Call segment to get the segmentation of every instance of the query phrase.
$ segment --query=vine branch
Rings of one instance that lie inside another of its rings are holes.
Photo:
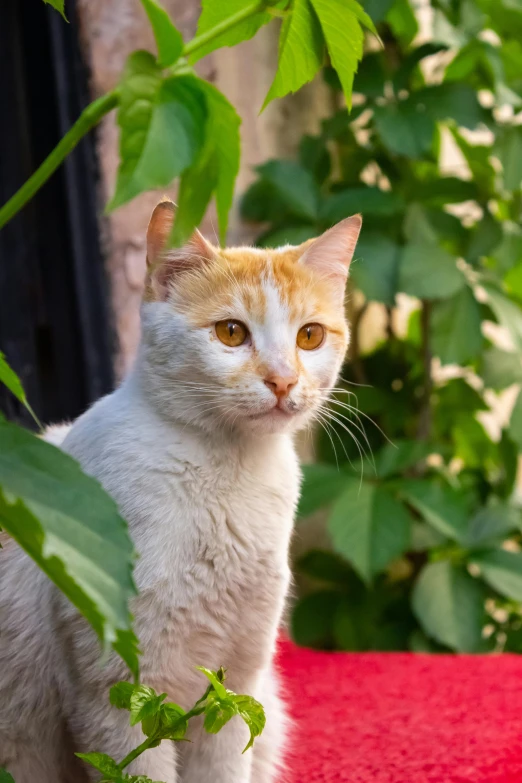
[[[259,1],[247,5],[235,14],[222,21],[212,28],[204,33],[196,37],[186,44],[183,50],[182,57],[188,57],[217,37],[227,31],[249,18],[249,17],[266,10],[268,3],[264,0],[257,0]]]
[[[104,116],[117,107],[119,100],[118,88],[116,88],[88,105],[74,124],[35,172],[6,203],[0,210],[0,229],[20,211],[45,183],[84,136],[95,126],[99,123]],[[270,0],[257,0],[221,22],[201,35],[196,37],[185,45],[181,56],[185,58],[193,54],[208,43],[250,17],[267,9],[270,5]]]
[[[118,105],[118,91],[113,90],[88,105],[78,119],[36,171],[6,203],[0,210],[0,230],[28,202],[45,183],[84,136],[108,113]]]

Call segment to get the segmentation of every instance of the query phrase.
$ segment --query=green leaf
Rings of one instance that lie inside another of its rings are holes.
[[[322,581],[344,585],[351,579],[353,573],[351,568],[344,559],[335,554],[324,550],[312,549],[305,554],[297,561],[296,566],[297,571],[311,578]]]
[[[311,0],[312,5],[319,19],[323,32],[331,62],[338,75],[341,82],[348,107],[351,108],[353,80],[358,64],[362,57],[364,37],[361,24],[365,25],[370,30],[375,31],[372,21],[355,0]]]
[[[137,641],[131,630],[131,617],[127,607],[129,598],[136,593],[132,577],[133,547],[126,524],[119,514],[116,505],[95,479],[84,474],[77,463],[63,452],[19,427],[0,420],[0,515],[2,526],[34,560],[86,618],[105,645],[111,644],[125,661],[134,675],[138,673]]]
[[[493,588],[506,597],[518,601],[522,601],[522,554],[518,552],[513,552],[500,549],[495,549],[473,555],[472,562],[479,566],[483,579]]]
[[[323,136],[304,135],[299,144],[299,162],[313,174],[314,178],[318,185],[322,185],[330,175],[332,170],[332,162],[330,152],[327,145],[326,140]]]
[[[468,514],[465,497],[449,486],[442,485],[426,480],[406,480],[400,483],[399,491],[404,500],[410,504],[431,525],[442,534],[460,542],[464,541],[466,535]]]
[[[197,667],[210,679],[216,691],[208,694],[204,703],[204,727],[206,731],[213,734],[218,733],[229,720],[236,715],[240,716],[248,726],[250,733],[249,741],[243,750],[243,754],[253,745],[255,738],[261,734],[264,728],[266,720],[262,705],[249,695],[238,695],[231,691],[225,689],[217,678],[215,673],[201,667]]]
[[[401,555],[408,546],[410,538],[410,517],[403,505],[384,489],[352,479],[334,505],[328,523],[329,530],[335,550],[349,561],[364,580],[369,583],[374,575],[382,570],[394,559]]]
[[[195,667],[205,675],[212,685],[217,694],[221,699],[225,699],[227,696],[227,691],[226,689],[218,677],[217,673],[210,670],[204,667],[199,667]]]
[[[389,306],[394,305],[397,288],[398,270],[400,255],[398,245],[386,236],[376,233],[365,233],[361,238],[357,246],[357,256],[350,269],[351,279],[363,293],[367,299],[384,303]]]
[[[495,145],[495,150],[503,168],[503,179],[505,188],[510,191],[520,190],[522,183],[522,129],[518,126],[514,126],[505,129],[497,138]]]
[[[504,538],[511,532],[520,528],[520,512],[509,506],[500,504],[497,504],[482,508],[474,515],[470,521],[466,537],[466,545],[471,548],[477,548],[491,545],[499,540]]]
[[[435,130],[435,124],[431,117],[408,100],[397,104],[390,104],[386,106],[376,106],[374,110],[374,121],[376,129],[383,142],[391,152],[413,158],[421,157],[432,149]]]
[[[365,0],[364,5],[366,11],[373,21],[375,23],[382,21],[393,4],[395,0]]]
[[[422,571],[414,588],[412,599],[413,610],[423,629],[429,636],[459,652],[475,652],[480,649],[484,619],[484,593],[479,582],[471,577],[465,570],[446,561],[428,564]]]
[[[238,713],[233,702],[229,700],[223,700],[217,699],[211,694],[208,698],[208,705],[205,709],[204,728],[209,733],[215,734],[219,732],[228,721]]]
[[[335,612],[340,598],[340,592],[332,590],[325,590],[312,593],[300,599],[294,607],[291,620],[292,637],[299,646],[323,648],[331,640]]]
[[[159,781],[153,781],[148,777],[144,775],[124,775],[122,778],[121,776],[114,780],[114,783],[162,783]]]
[[[458,203],[469,200],[476,199],[478,194],[475,183],[454,177],[441,177],[437,179],[418,182],[415,182],[414,194],[416,200],[430,206],[437,206],[441,207],[449,203]]]
[[[85,761],[99,771],[106,777],[114,778],[120,775],[120,770],[119,770],[116,762],[109,756],[102,753],[91,752],[89,753],[75,753],[76,756]]]
[[[159,726],[156,732],[164,739],[177,740],[181,740],[185,738],[186,733],[188,726],[188,722],[185,711],[178,705],[171,702],[168,702],[161,705],[159,713]]]
[[[398,440],[393,443],[387,443],[375,457],[377,476],[381,479],[400,474],[406,470],[415,466],[426,458],[434,450],[429,444],[422,441],[404,440]]]
[[[471,233],[470,242],[466,255],[467,260],[471,263],[476,263],[482,258],[491,255],[498,246],[502,240],[502,229],[501,224],[492,217],[489,212],[485,212],[483,217]]]
[[[174,76],[160,81],[157,73],[153,73],[152,56],[143,52],[137,52],[129,58],[129,68],[135,69],[122,83],[118,122],[120,129],[120,160],[115,195],[108,206],[109,210],[115,209],[144,191],[166,187],[193,163],[199,154],[204,140],[207,114],[204,96],[200,88],[201,81],[192,75]],[[140,71],[143,62],[146,66]]]
[[[154,0],[141,0],[153,30],[158,52],[158,57],[157,62],[162,67],[167,67],[175,63],[181,55],[183,50],[183,39],[181,34],[173,24],[168,14],[162,6]]]
[[[12,777],[4,768],[0,768],[0,783],[15,783],[14,779]]]
[[[519,392],[511,416],[509,427],[509,436],[517,445],[520,451],[522,451],[522,393]]]
[[[522,263],[519,263],[508,271],[504,278],[504,284],[509,294],[514,296],[522,302]]]
[[[374,187],[355,187],[329,194],[321,202],[319,216],[321,222],[330,225],[343,219],[355,213],[361,213],[365,216],[369,215],[386,216],[398,214],[404,209],[404,202],[400,195]]]
[[[520,357],[518,353],[504,351],[493,346],[482,354],[482,360],[481,375],[483,379],[485,387],[497,390],[501,390],[515,383],[522,383],[522,365]]]
[[[454,425],[451,430],[455,446],[454,456],[461,459],[468,468],[474,468],[478,469],[495,461],[498,453],[496,444],[491,439],[484,427],[473,415],[466,413],[455,418]]]
[[[383,95],[387,78],[387,74],[385,68],[383,53],[380,51],[366,53],[361,62],[355,78],[355,84],[354,91],[363,95],[367,98],[375,98]]]
[[[110,702],[112,705],[120,709],[130,710],[131,706],[131,697],[135,690],[136,686],[131,683],[124,681],[120,681],[111,687],[109,694]]]
[[[505,328],[511,336],[514,346],[518,351],[522,351],[522,308],[520,304],[514,301],[506,295],[497,287],[488,283],[484,283],[482,287],[486,291],[488,298],[488,302],[499,324]]]
[[[483,338],[481,330],[481,315],[479,306],[468,285],[451,298],[434,303],[431,322],[432,353],[440,358],[442,364],[457,364],[464,365],[476,357],[480,352],[483,342]]]
[[[306,517],[326,505],[331,503],[344,489],[349,478],[346,473],[333,466],[324,464],[311,464],[302,466],[303,480],[297,515],[301,517]]]
[[[456,265],[456,259],[451,255],[438,246],[412,243],[405,246],[400,262],[399,269],[398,290],[414,297],[432,299],[451,297],[465,286],[465,278]]]
[[[65,14],[64,5],[64,0],[44,0],[45,3],[50,5],[59,12],[65,21],[68,21]]]
[[[522,231],[519,226],[508,223],[504,223],[503,228],[503,237],[499,246],[495,249],[494,256],[500,271],[504,273],[522,261]]]
[[[410,90],[411,88],[413,79],[417,79],[418,70],[418,66],[421,60],[448,49],[444,44],[428,42],[411,50],[404,59],[394,75],[392,81],[396,95],[402,89]]]
[[[19,401],[24,405],[38,425],[41,426],[39,421],[28,402],[24,389],[19,378],[6,361],[5,355],[0,350],[0,382],[4,384]]]
[[[418,30],[418,24],[413,10],[409,0],[395,0],[387,14],[386,19],[396,37],[399,39],[403,47],[408,47],[415,37]]]
[[[25,405],[27,402],[27,398],[20,379],[16,373],[12,370],[8,364],[4,354],[0,350],[0,380],[19,401]]]
[[[431,85],[411,94],[411,101],[415,101],[418,109],[423,110],[435,121],[451,120],[461,126],[472,129],[485,120],[486,115],[479,102],[476,91],[470,85],[455,83],[445,83],[437,85]]]
[[[295,0],[291,13],[285,17],[280,35],[278,68],[273,82],[264,101],[263,109],[275,98],[295,92],[312,79],[320,69],[324,60],[325,44],[319,24],[309,0]]]
[[[255,738],[262,733],[266,723],[266,719],[265,712],[261,704],[250,696],[235,696],[236,705],[239,711],[239,715],[243,718],[250,731],[250,738],[247,744],[243,749],[243,753],[253,746]]]
[[[289,160],[272,160],[256,168],[264,180],[270,183],[276,193],[287,205],[294,215],[314,221],[317,216],[319,193],[318,188],[311,173],[296,162]]]
[[[435,529],[423,521],[414,521],[412,524],[412,533],[411,550],[414,552],[422,552],[437,548],[448,543],[448,539]]]
[[[490,161],[492,150],[490,146],[472,144],[463,137],[455,127],[452,131],[453,136],[469,167],[474,181],[484,193],[490,194],[494,187],[495,171]]]
[[[190,56],[189,60],[193,63],[215,50],[227,46],[231,47],[253,37],[260,28],[273,18],[268,12],[260,11],[209,41]],[[201,36],[244,9],[247,0],[202,0],[202,12],[198,20],[197,37]]]
[[[252,697],[247,695],[238,695],[233,697],[240,716],[244,721],[250,730],[250,736],[249,741],[242,752],[246,752],[249,748],[253,746],[255,738],[260,735],[264,729],[266,722],[266,718],[264,710],[261,704]]]
[[[165,693],[157,695],[153,688],[144,685],[140,685],[135,687],[130,699],[130,725],[133,726],[145,719],[149,718],[159,713],[163,702],[166,697]]]
[[[225,243],[229,211],[232,204],[235,181],[239,170],[240,152],[240,139],[239,134],[240,120],[234,108],[222,94],[212,84],[198,79],[198,86],[204,94],[207,105],[208,117],[204,147],[196,163],[184,173],[181,179],[173,238],[174,244],[181,245],[201,221],[213,192],[215,196],[221,244]]]

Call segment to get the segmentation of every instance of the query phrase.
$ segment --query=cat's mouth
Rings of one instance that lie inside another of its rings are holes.
[[[258,413],[248,415],[248,418],[252,420],[261,419],[271,416],[274,417],[278,417],[282,419],[286,418],[287,419],[293,416],[297,411],[289,411],[285,410],[277,405],[276,405],[268,409]]]

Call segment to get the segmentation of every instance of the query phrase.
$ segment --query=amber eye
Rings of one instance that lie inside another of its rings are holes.
[[[225,320],[216,323],[215,327],[216,333],[220,341],[226,345],[232,347],[236,347],[242,345],[248,337],[248,331],[245,325],[240,322],[231,320]]]
[[[318,348],[323,342],[325,334],[325,330],[323,326],[317,323],[311,323],[304,326],[298,331],[297,338],[297,344],[301,349],[308,350],[312,350]]]

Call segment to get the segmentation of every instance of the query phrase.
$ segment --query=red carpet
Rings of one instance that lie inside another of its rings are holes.
[[[367,653],[363,654],[325,653],[300,649],[285,641],[281,645],[279,663],[287,699],[295,723],[288,755],[288,783],[522,783],[522,656],[440,656]]]

